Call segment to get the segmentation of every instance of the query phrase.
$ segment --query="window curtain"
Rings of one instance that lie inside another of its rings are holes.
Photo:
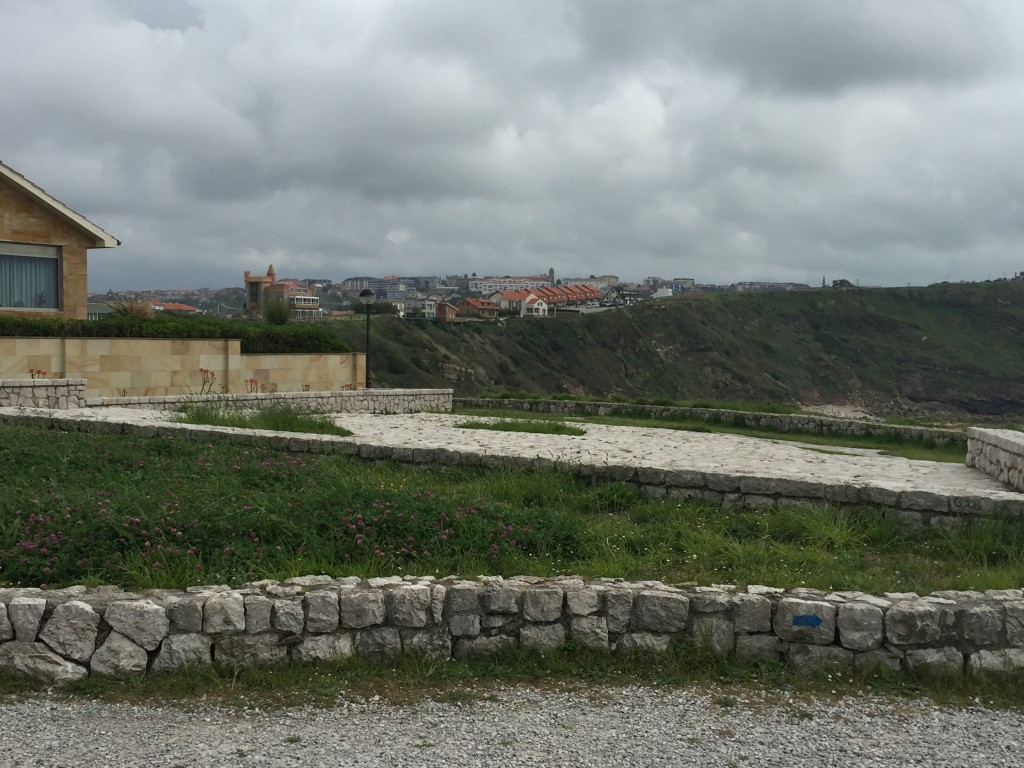
[[[59,309],[59,295],[58,258],[52,258],[7,254],[1,252],[4,246],[0,245],[0,307],[13,307]]]

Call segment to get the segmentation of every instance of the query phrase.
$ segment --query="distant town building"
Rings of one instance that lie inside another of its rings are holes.
[[[245,301],[244,310],[247,317],[251,319],[263,318],[267,306],[278,301],[289,307],[292,318],[309,319],[320,318],[325,315],[314,287],[301,285],[294,282],[277,282],[275,267],[270,265],[266,275],[253,275],[248,271],[244,271],[245,289]]]
[[[510,291],[527,290],[544,287],[551,285],[550,275],[534,275],[532,276],[505,276],[501,277],[491,276],[480,278],[473,278],[468,281],[469,291],[479,292],[485,295],[498,291]]]

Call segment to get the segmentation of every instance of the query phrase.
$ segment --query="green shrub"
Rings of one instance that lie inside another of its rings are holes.
[[[281,301],[274,301],[268,303],[264,311],[264,319],[267,324],[274,326],[282,326],[288,323],[291,318],[291,313],[290,309],[286,303]]]
[[[96,321],[61,318],[30,319],[26,318],[0,317],[0,337],[117,338],[240,339],[242,353],[257,354],[301,353],[342,353],[351,351],[350,347],[324,327],[308,325],[272,326],[253,322],[205,317],[190,318],[166,316],[149,319],[130,317],[112,316]]]

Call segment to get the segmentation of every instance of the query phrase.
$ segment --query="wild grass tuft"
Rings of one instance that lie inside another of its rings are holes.
[[[542,434],[547,434],[577,436],[585,435],[586,431],[578,427],[568,425],[563,422],[538,420],[499,419],[494,421],[466,421],[454,424],[456,428]]]
[[[305,410],[286,404],[269,404],[254,410],[250,410],[219,402],[195,402],[186,403],[173,420],[177,422],[254,429],[260,429],[287,432],[329,434],[339,436],[351,436],[353,432],[335,424],[329,415]]]

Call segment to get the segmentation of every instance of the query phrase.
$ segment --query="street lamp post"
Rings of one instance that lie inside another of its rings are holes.
[[[366,387],[369,388],[371,379],[370,378],[369,358],[370,350],[370,306],[375,300],[375,293],[367,287],[359,293],[358,298],[365,308],[366,319],[365,340],[365,363],[364,361]]]

